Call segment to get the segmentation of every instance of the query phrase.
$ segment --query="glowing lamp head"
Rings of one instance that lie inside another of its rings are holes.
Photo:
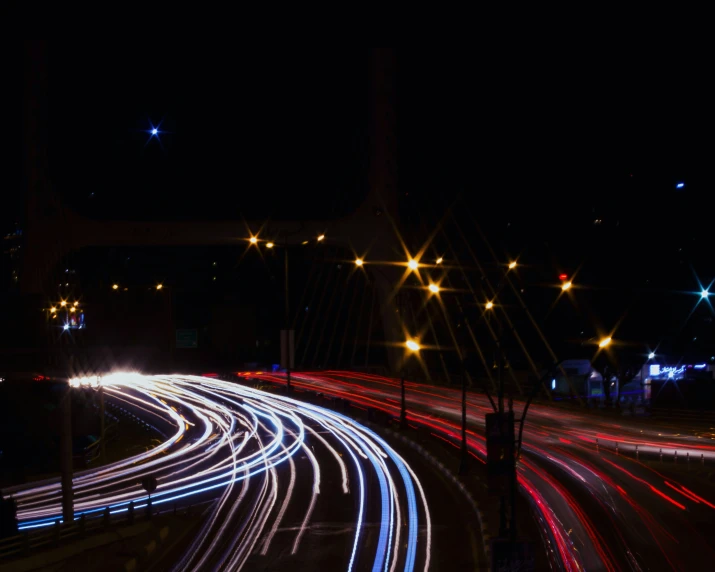
[[[55,307],[51,307],[50,309],[51,313],[55,313],[56,312],[56,308]]]
[[[272,249],[274,247],[274,243],[272,242],[268,242],[266,245],[267,248]]]
[[[572,284],[569,280],[562,285],[562,290],[565,291],[569,290],[572,286]]]
[[[708,298],[709,294],[709,292],[707,289],[703,289],[701,293],[701,298],[706,299],[704,298]]]
[[[680,189],[684,188],[685,184],[682,182],[680,182],[676,184],[676,188],[679,189]]]
[[[74,307],[70,307],[70,312],[75,312],[76,310],[76,308]]]
[[[118,284],[113,284],[112,287],[113,290],[118,290],[119,286]]]
[[[161,290],[163,288],[163,284],[157,284],[156,286],[156,290]]]
[[[440,257],[436,260],[436,264],[441,264],[443,262],[443,258],[441,257]]]
[[[355,260],[355,264],[358,266],[362,266],[364,262],[362,259],[358,258]]]
[[[440,292],[440,287],[437,285],[433,283],[431,284],[429,284],[428,288],[432,293],[436,293],[435,294]]]
[[[493,302],[490,301],[486,303],[486,309],[491,310],[494,306]]]
[[[406,344],[407,349],[408,349],[413,352],[416,352],[420,350],[420,345],[416,342],[413,340],[407,340],[405,346]]]
[[[67,305],[67,302],[63,300],[63,301],[60,302],[60,304],[63,308],[64,307]]]
[[[650,352],[648,356],[649,359],[653,359],[655,358],[655,354],[654,352]]]
[[[252,235],[249,240],[250,243],[256,245],[258,241],[257,237],[253,236]]]
[[[79,303],[78,301],[75,301],[73,305],[76,307],[80,304]]]
[[[517,264],[516,261],[511,261],[508,266],[509,269],[513,269],[516,268]]]
[[[416,260],[412,259],[410,261],[409,259],[408,265],[409,269],[413,270],[417,270],[419,266],[419,264]]]
[[[151,135],[156,136],[158,133],[158,129],[156,128],[152,128],[151,131]]]
[[[611,341],[612,341],[611,337],[607,337],[603,339],[598,344],[600,348],[604,348],[610,345]]]
[[[69,324],[64,324],[63,329],[64,330],[69,330]]]
[[[322,234],[317,237],[317,241],[319,241],[319,242],[324,240],[325,236],[326,235]]]

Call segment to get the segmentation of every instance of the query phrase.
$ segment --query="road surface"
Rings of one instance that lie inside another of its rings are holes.
[[[144,511],[149,497],[139,484],[142,477],[153,474],[159,483],[151,499],[154,510],[172,510],[176,504],[205,502],[205,514],[200,532],[189,543],[175,570],[233,569],[275,566],[282,562],[283,569],[428,570],[431,561],[432,523],[426,492],[414,469],[377,434],[340,414],[285,397],[206,377],[113,374],[100,379],[107,398],[139,415],[168,436],[159,446],[128,459],[74,474],[75,519],[82,513],[92,516],[109,507],[112,513],[126,512],[131,501],[139,515]],[[61,491],[58,479],[3,490],[17,501],[21,530],[51,526],[61,513]],[[96,377],[71,380],[78,391],[96,390]]]
[[[694,428],[676,428],[646,420],[624,420],[544,406],[531,406],[525,424],[522,456],[518,464],[518,481],[521,492],[531,501],[552,566],[564,570],[696,570],[715,558],[710,539],[715,531],[715,489],[705,482],[692,479],[684,469],[686,462],[715,466],[715,432]],[[342,371],[313,373],[292,373],[292,382],[297,390],[311,390],[348,399],[357,406],[381,409],[395,416],[400,416],[400,388],[398,379]],[[460,443],[461,391],[407,382],[407,418],[410,425],[423,427],[455,444]],[[475,463],[485,463],[484,415],[493,411],[485,396],[470,393],[468,398],[469,448]],[[282,374],[244,373],[239,375],[285,384]],[[683,473],[672,473],[676,453]],[[524,403],[515,403],[516,417],[520,415]],[[659,460],[661,449],[664,457],[662,468]]]

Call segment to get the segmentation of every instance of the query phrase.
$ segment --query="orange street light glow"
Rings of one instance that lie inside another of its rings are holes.
[[[436,260],[436,264],[441,264],[443,260],[443,259],[444,258],[440,257]]]
[[[318,242],[319,241],[320,241],[324,240],[325,236],[326,235],[322,234],[317,237]]]
[[[266,247],[270,249],[274,247],[274,243],[270,242],[269,241],[266,245]]]
[[[420,349],[420,345],[416,342],[412,340],[408,340],[407,342],[406,340],[406,346],[410,351],[415,352],[419,351]]]
[[[489,301],[486,305],[486,309],[492,309],[494,305],[493,302]]]
[[[608,337],[603,339],[599,342],[599,346],[600,348],[604,348],[606,347],[610,344],[612,340],[611,337]]]
[[[252,235],[249,240],[251,244],[257,244],[258,240],[257,237],[253,236]]]
[[[432,283],[432,284],[429,285],[429,290],[433,293],[439,293],[440,289],[441,288],[437,285]]]
[[[358,266],[362,266],[364,262],[362,259],[358,258],[355,260],[355,264]]]
[[[514,269],[517,265],[516,261],[513,261],[509,263],[508,268],[510,269]]]
[[[562,285],[562,290],[565,291],[569,290],[571,288],[572,284],[569,280]]]
[[[412,259],[408,261],[408,267],[412,270],[417,270],[419,265],[419,264],[416,260]]]

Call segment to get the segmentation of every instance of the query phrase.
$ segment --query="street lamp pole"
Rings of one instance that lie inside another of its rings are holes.
[[[467,419],[466,394],[466,357],[465,355],[461,361],[462,385],[462,410],[461,445],[460,458],[459,475],[465,475],[468,473],[468,455],[466,429]]]
[[[286,340],[287,349],[286,350],[286,382],[287,391],[291,391],[290,369],[291,371],[291,360],[290,327],[289,294],[289,264],[288,245],[286,240],[284,256],[285,292],[285,318]]]

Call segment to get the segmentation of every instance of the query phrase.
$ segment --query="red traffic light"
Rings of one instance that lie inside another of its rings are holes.
[[[559,279],[563,281],[566,280],[567,280],[568,276],[567,274],[563,274],[563,273],[559,275]]]

